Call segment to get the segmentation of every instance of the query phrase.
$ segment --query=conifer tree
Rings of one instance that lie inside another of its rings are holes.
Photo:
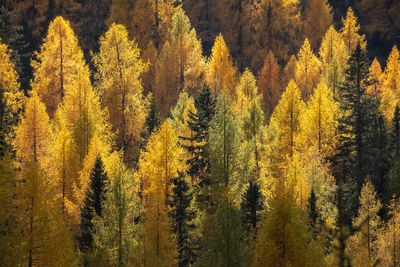
[[[180,92],[184,90],[191,93],[195,92],[197,88],[201,88],[203,84],[203,80],[205,63],[202,54],[201,44],[197,37],[196,32],[192,27],[188,18],[182,9],[178,9],[174,14],[172,18],[172,23],[168,33],[166,41],[162,47],[156,73],[157,74],[154,93],[156,102],[164,118],[171,106],[175,103]]]
[[[400,233],[399,229],[400,221],[400,203],[398,199],[394,198],[390,201],[389,208],[389,214],[390,218],[381,232],[377,241],[379,262],[381,264],[384,266],[397,266],[400,262]]]
[[[180,173],[178,177],[172,180],[173,187],[172,190],[172,196],[170,202],[171,209],[169,213],[172,219],[172,229],[176,236],[178,252],[178,267],[191,266],[195,263],[200,243],[200,235],[201,231],[199,221],[199,214],[195,205],[194,191],[188,178],[184,174]]]
[[[57,17],[49,24],[48,32],[40,49],[36,54],[35,60],[31,63],[34,71],[34,78],[32,84],[32,88],[37,91],[42,100],[45,104],[50,117],[54,117],[56,109],[68,91],[75,86],[74,82],[81,71],[78,70],[85,65],[83,53],[79,46],[77,38],[69,22],[61,17]]]
[[[340,84],[344,79],[344,75],[347,64],[348,57],[349,51],[348,51],[344,40],[341,35],[337,32],[333,26],[330,26],[322,40],[321,45],[319,49],[319,55],[321,59],[323,76],[325,80],[325,82],[333,92],[334,95],[336,95],[338,88]]]
[[[228,93],[233,94],[235,86],[236,80],[236,68],[235,68],[227,46],[222,35],[221,34],[216,37],[213,48],[212,47],[211,55],[207,63],[206,76],[206,81],[212,92],[215,95],[222,91]]]
[[[304,33],[306,37],[310,39],[311,47],[316,50],[320,45],[323,36],[328,29],[331,24],[333,19],[332,14],[332,10],[327,0],[311,0],[306,2],[306,6],[304,12]]]
[[[377,96],[381,95],[381,91],[382,81],[383,74],[381,66],[377,58],[374,58],[374,59],[371,64],[369,71],[370,71],[370,81],[371,85],[368,87],[367,92],[368,94]]]
[[[322,158],[326,159],[330,157],[334,154],[336,143],[336,135],[338,124],[339,109],[338,104],[334,101],[332,92],[326,85],[324,82],[320,82],[308,102],[305,111],[300,116],[300,130],[296,139],[299,147],[303,147],[305,149],[311,149],[321,154]]]
[[[0,39],[11,48],[12,52],[12,60],[15,64],[16,71],[18,72],[20,81],[22,85],[22,87],[27,89],[29,85],[29,77],[30,73],[29,64],[30,53],[28,52],[28,48],[29,44],[27,43],[23,34],[23,27],[18,24],[17,17],[17,10],[9,10],[4,6],[0,6]]]
[[[47,158],[49,155],[49,144],[48,139],[52,136],[49,118],[46,112],[44,104],[41,101],[35,90],[27,102],[25,115],[17,128],[14,143],[16,150],[17,159],[21,169],[19,181],[19,187],[17,196],[19,209],[18,214],[21,237],[20,249],[21,253],[20,258],[22,264],[30,266],[45,265],[52,265],[55,261],[62,265],[73,265],[75,259],[72,239],[62,216],[58,200],[57,185],[49,177],[46,173],[48,166]]]
[[[93,248],[94,216],[101,218],[102,216],[103,208],[106,195],[107,188],[107,176],[105,172],[103,162],[101,158],[97,157],[94,167],[91,174],[91,179],[87,194],[82,208],[81,215],[81,220],[80,229],[81,233],[80,242],[80,248],[82,252],[86,253],[90,253]],[[84,263],[88,263],[84,261]]]
[[[381,103],[380,110],[384,115],[388,123],[391,123],[393,119],[393,115],[396,107],[399,103],[398,97],[400,94],[400,77],[399,73],[400,65],[400,57],[398,47],[394,46],[388,58],[386,67],[384,72],[383,77],[381,92]]]
[[[321,70],[321,64],[318,58],[314,55],[309,42],[308,39],[305,39],[304,43],[299,52],[297,56],[297,61],[295,73],[295,80],[298,85],[304,99],[308,99],[308,98],[312,93],[318,82],[319,82]]]
[[[147,65],[140,59],[140,52],[136,43],[128,38],[128,33],[125,27],[119,24],[112,24],[108,31],[100,38],[100,48],[99,53],[94,56],[94,63],[97,70],[95,77],[98,82],[98,89],[100,90],[104,103],[108,110],[113,131],[117,131],[117,147],[123,150],[125,160],[130,159],[138,152],[137,148],[134,144],[138,139],[143,127],[147,114],[149,103],[148,99],[143,96],[143,89],[141,81],[141,76],[147,69]]]
[[[262,216],[262,212],[264,208],[264,197],[262,194],[260,186],[257,181],[249,181],[247,190],[245,192],[242,197],[241,209],[244,228],[249,232],[253,233],[253,236],[256,237],[256,232],[258,225],[261,220]]]
[[[265,113],[267,118],[269,118],[278,102],[283,89],[281,84],[281,70],[274,55],[271,50],[270,50],[265,58],[263,66],[259,74],[258,79],[258,86],[260,90],[263,95],[263,109]]]
[[[170,230],[172,226],[171,221],[168,215],[169,207],[169,202],[172,192],[172,187],[171,182],[181,172],[186,172],[186,166],[184,156],[184,151],[179,144],[179,140],[177,134],[168,119],[162,124],[161,128],[153,133],[149,140],[145,151],[140,154],[138,176],[141,180],[143,184],[144,226],[143,247],[143,261],[151,266],[155,265],[172,266],[176,266],[177,244],[172,232]]]
[[[25,100],[24,94],[20,90],[18,80],[18,76],[14,68],[14,64],[11,60],[11,52],[7,45],[3,44],[0,39],[0,159],[4,154],[7,149],[8,151],[10,138],[15,134],[13,128],[15,127],[19,120]]]
[[[356,48],[358,43],[360,43],[360,45],[364,50],[366,47],[365,35],[361,35],[359,32],[360,30],[360,26],[357,21],[357,18],[354,13],[353,8],[349,7],[346,14],[346,17],[342,19],[342,24],[343,24],[342,28],[340,32],[345,42],[347,49],[351,55],[351,53],[353,53]]]
[[[94,226],[93,241],[93,248],[94,252],[93,265],[130,266],[137,266],[140,259],[139,256],[140,228],[135,219],[138,217],[140,210],[137,192],[138,185],[133,179],[132,173],[128,171],[122,161],[122,155],[114,151],[105,161],[105,168],[108,179],[107,184],[107,189],[105,195],[104,200],[101,204],[101,213],[98,214],[94,205],[96,212],[92,221]]]
[[[400,109],[398,105],[395,110],[394,117],[391,127],[390,136],[390,164],[391,168],[389,172],[388,194],[393,195],[399,198],[400,194],[400,171],[398,161],[399,163],[400,157]]]
[[[341,187],[346,184],[346,188],[350,191],[355,185],[354,195],[342,196],[348,200],[337,200],[341,203],[347,203],[338,209],[345,208],[349,209],[342,213],[347,218],[339,218],[339,220],[345,220],[348,224],[351,217],[351,213],[357,205],[357,199],[366,175],[368,163],[367,150],[368,121],[371,113],[369,109],[366,93],[369,79],[369,62],[365,51],[361,47],[359,43],[349,60],[345,82],[341,85],[339,93],[338,100],[340,107],[340,113],[338,131],[338,139],[337,152],[334,158],[334,171],[337,182]]]

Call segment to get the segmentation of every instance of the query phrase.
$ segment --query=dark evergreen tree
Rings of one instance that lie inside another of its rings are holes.
[[[154,98],[152,98],[150,106],[150,110],[145,121],[145,125],[143,130],[141,133],[141,142],[140,147],[143,149],[146,145],[149,138],[153,131],[156,129],[160,126],[160,114],[156,105]]]
[[[245,229],[249,232],[255,233],[258,223],[261,219],[261,213],[264,207],[264,197],[261,192],[259,183],[254,181],[249,181],[248,187],[244,193],[242,197],[241,209],[243,218],[243,222]]]
[[[192,137],[179,137],[182,139],[191,141],[191,145],[184,148],[192,155],[188,162],[189,168],[188,173],[193,179],[198,180],[199,189],[210,184],[209,155],[209,151],[207,139],[208,133],[208,126],[214,114],[215,104],[215,100],[211,93],[209,87],[205,86],[195,99],[195,105],[197,112],[196,114],[190,113],[189,116],[189,126],[193,133]],[[205,196],[199,192],[197,201],[201,202],[205,201]]]
[[[185,175],[181,173],[177,178],[173,179],[173,193],[170,205],[171,206],[170,215],[172,219],[173,230],[177,238],[178,250],[178,267],[193,266],[196,259],[200,238],[197,217],[197,213],[194,200],[193,193],[190,183]]]
[[[81,231],[80,245],[82,252],[88,252],[92,249],[93,235],[93,224],[92,220],[95,215],[102,217],[103,204],[105,196],[106,191],[107,177],[105,173],[103,163],[100,157],[97,157],[96,161],[91,174],[90,187],[88,190],[84,204],[81,211],[81,223],[80,227]]]
[[[24,89],[27,89],[29,85],[30,75],[31,71],[30,66],[30,60],[29,43],[26,42],[26,38],[24,36],[24,30],[23,26],[19,25],[17,19],[17,10],[9,10],[4,6],[0,6],[0,40],[6,44],[11,48],[12,52],[12,59],[15,64],[16,69],[19,75],[21,84]]]
[[[337,181],[338,188],[343,186],[341,196],[345,199],[338,199],[338,203],[343,203],[337,207],[347,209],[341,212],[344,217],[339,219],[339,224],[343,223],[347,225],[351,225],[351,219],[358,207],[358,197],[365,178],[368,173],[368,167],[370,164],[368,153],[368,145],[370,134],[369,124],[371,117],[370,105],[366,93],[366,88],[369,84],[369,62],[366,51],[358,44],[354,52],[350,57],[348,61],[348,67],[346,71],[345,81],[341,85],[337,97],[340,107],[342,116],[339,119],[337,152],[333,159],[334,174]]]
[[[389,176],[388,193],[389,196],[396,195],[398,198],[400,195],[400,108],[398,105],[395,110],[394,118],[392,123],[392,127],[390,135],[390,162],[391,167]]]
[[[6,108],[6,99],[4,95],[4,90],[0,85],[0,159],[4,156],[9,147],[6,137],[8,132],[7,122],[5,121],[6,115],[5,113],[7,109]]]
[[[309,199],[309,206],[308,204],[309,212],[309,216],[310,224],[312,229],[311,229],[314,233],[317,232],[317,225],[319,216],[317,208],[317,198],[314,189],[314,187],[311,191]]]

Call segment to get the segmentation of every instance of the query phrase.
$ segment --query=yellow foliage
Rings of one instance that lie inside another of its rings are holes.
[[[69,22],[61,17],[57,17],[50,23],[47,35],[40,49],[35,55],[35,60],[31,63],[34,70],[34,78],[32,84],[32,88],[37,91],[42,101],[46,104],[46,108],[50,116],[53,117],[57,107],[66,93],[76,85],[74,83],[81,67],[85,65],[83,53],[79,46],[77,38]]]
[[[321,72],[321,63],[317,57],[314,54],[309,43],[308,39],[305,39],[304,43],[299,52],[297,56],[297,61],[295,73],[295,80],[298,85],[301,92],[304,98],[307,99],[311,95],[313,90],[319,81]]]
[[[346,17],[342,20],[343,26],[340,32],[345,42],[347,48],[350,53],[354,51],[356,47],[358,42],[360,42],[361,47],[365,50],[367,43],[366,45],[365,35],[361,35],[359,34],[360,28],[360,26],[357,21],[357,18],[354,13],[353,9],[350,6],[347,11]]]
[[[211,55],[207,63],[206,77],[206,81],[212,90],[213,94],[218,94],[218,91],[222,91],[227,92],[233,95],[236,82],[236,68],[235,68],[227,46],[222,35],[221,34],[216,37],[213,48],[212,47]]]
[[[377,58],[374,58],[369,69],[370,76],[368,81],[372,84],[371,85],[367,87],[367,93],[371,95],[378,96],[381,94],[382,79],[383,75],[381,66]]]

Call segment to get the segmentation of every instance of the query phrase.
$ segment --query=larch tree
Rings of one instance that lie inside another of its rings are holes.
[[[398,47],[394,46],[389,56],[383,76],[382,80],[381,95],[381,103],[380,110],[384,115],[388,123],[392,122],[394,116],[394,112],[396,107],[399,103],[398,97],[400,94],[400,57]]]
[[[163,117],[167,115],[169,109],[175,103],[180,92],[184,90],[192,93],[197,91],[197,88],[202,88],[203,84],[203,80],[205,63],[202,54],[202,47],[195,30],[192,27],[188,18],[182,9],[178,9],[174,14],[172,18],[172,23],[167,35],[166,40],[161,50],[156,73],[156,81],[154,91],[155,100]]]
[[[308,102],[305,110],[300,116],[300,129],[297,137],[298,147],[302,147],[304,149],[311,149],[321,154],[322,158],[327,159],[334,154],[336,143],[336,135],[338,124],[339,110],[339,106],[334,100],[332,91],[327,86],[324,82],[320,82]]]
[[[307,2],[304,12],[304,34],[310,41],[312,49],[317,49],[320,47],[321,41],[324,35],[332,23],[333,19],[332,10],[327,0],[311,0]]]
[[[378,257],[379,263],[385,266],[397,266],[400,262],[400,232],[399,228],[400,224],[400,203],[398,199],[394,198],[389,203],[389,213],[390,218],[385,225],[385,228],[381,232],[378,238]]]
[[[345,43],[341,35],[337,32],[333,26],[330,26],[323,38],[319,50],[319,55],[321,59],[322,67],[322,71],[325,82],[328,85],[335,95],[341,82],[344,80],[344,73],[347,66],[348,55],[348,51]]]
[[[102,205],[100,214],[94,212],[93,225],[94,229],[93,234],[94,265],[119,266],[137,266],[140,261],[140,241],[141,225],[136,222],[140,212],[139,199],[137,194],[139,185],[138,181],[134,180],[133,173],[127,169],[123,162],[121,153],[113,152],[104,162],[106,172],[108,179],[106,182],[107,188]]]
[[[9,148],[9,143],[10,139],[13,135],[14,130],[13,129],[18,122],[25,101],[25,97],[22,91],[20,91],[20,87],[18,81],[18,76],[14,64],[11,60],[11,51],[6,44],[2,44],[0,39],[0,126],[0,157],[4,155],[5,151]]]
[[[379,250],[378,238],[381,230],[382,224],[379,214],[382,207],[382,205],[371,182],[367,181],[362,188],[359,201],[360,205],[357,216],[353,220],[353,228],[358,229],[355,233],[349,240],[348,249],[351,261],[354,266],[373,266],[377,261],[379,257],[378,248]]]
[[[148,99],[143,96],[143,89],[141,81],[141,77],[147,69],[147,65],[140,59],[140,52],[135,41],[129,39],[127,30],[123,25],[117,24],[112,24],[108,31],[100,38],[100,48],[99,53],[95,55],[93,59],[97,70],[95,77],[98,82],[98,88],[110,116],[110,121],[112,125],[112,129],[117,132],[117,147],[123,150],[125,160],[132,158],[138,149],[135,145],[135,141],[139,139],[147,114],[149,103]]]
[[[295,79],[295,75],[297,63],[297,59],[295,55],[292,55],[284,67],[282,73],[283,86],[285,87],[292,79]]]
[[[154,266],[158,265],[167,266],[176,266],[177,246],[176,239],[170,230],[172,226],[171,221],[168,215],[169,207],[169,202],[172,192],[171,182],[181,172],[186,172],[186,165],[184,160],[182,160],[184,151],[179,144],[179,139],[169,119],[162,124],[161,128],[153,133],[149,140],[145,151],[141,153],[139,161],[139,169],[137,174],[143,185],[144,223],[143,250],[143,257],[142,262],[147,266]]]
[[[21,169],[17,198],[18,204],[21,208],[17,211],[20,222],[21,240],[20,246],[21,252],[21,259],[27,266],[47,265],[51,265],[55,262],[68,266],[74,263],[74,251],[72,239],[63,218],[61,213],[60,204],[57,200],[59,196],[55,181],[54,183],[46,173],[49,167],[48,156],[49,158],[49,139],[52,135],[49,118],[44,106],[35,90],[27,103],[24,117],[16,130],[16,137],[14,141],[14,146],[16,150],[17,159]]]
[[[48,114],[51,118],[54,117],[56,109],[69,89],[75,86],[74,81],[79,73],[79,68],[85,65],[83,53],[79,46],[77,38],[69,22],[61,17],[56,17],[50,24],[48,30],[47,35],[40,49],[35,55],[35,59],[32,63],[34,74],[34,78],[32,84],[32,88],[37,91],[41,99],[45,103]]]
[[[312,94],[313,90],[319,81],[321,72],[321,63],[318,58],[314,54],[309,43],[308,39],[305,39],[304,43],[299,52],[297,56],[297,61],[295,73],[295,80],[298,85],[304,99],[308,99],[308,97]]]
[[[281,70],[276,58],[271,50],[270,50],[265,58],[263,66],[259,74],[258,79],[258,86],[260,90],[263,95],[263,109],[265,113],[267,118],[269,118],[278,102],[283,89],[281,82]]]
[[[371,95],[377,96],[381,95],[381,91],[383,72],[380,64],[377,58],[374,58],[369,69],[370,75],[370,85],[367,89],[367,93]]]
[[[365,35],[362,35],[358,32],[360,32],[360,26],[358,23],[357,18],[352,8],[350,6],[347,11],[346,16],[342,21],[342,27],[340,31],[341,35],[345,42],[348,51],[351,53],[355,50],[358,42],[359,42],[362,48],[364,49],[366,48],[366,44]]]
[[[275,170],[278,174],[285,168],[287,157],[292,158],[295,151],[295,138],[300,129],[300,116],[303,111],[304,113],[305,105],[302,99],[300,92],[295,82],[292,80],[288,85],[272,115],[270,121],[269,130],[273,136],[273,140],[271,144],[273,148],[272,162]]]
[[[236,69],[234,65],[227,46],[222,35],[221,34],[216,37],[213,48],[212,47],[211,55],[207,63],[206,70],[206,82],[211,89],[212,93],[216,95],[220,92],[225,92],[233,94],[235,86],[236,80]]]

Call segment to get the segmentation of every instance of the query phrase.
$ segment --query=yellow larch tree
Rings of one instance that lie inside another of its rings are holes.
[[[158,131],[154,132],[151,136],[145,150],[141,153],[137,175],[143,186],[144,224],[143,249],[143,260],[146,266],[176,266],[176,242],[170,230],[171,224],[168,214],[169,207],[168,202],[171,195],[171,180],[181,172],[186,170],[185,160],[183,158],[184,152],[179,143],[178,137],[170,121],[166,120]]]
[[[334,154],[336,143],[336,133],[338,125],[338,118],[339,106],[335,101],[332,92],[322,80],[318,85],[313,94],[307,103],[307,107],[301,115],[300,118],[300,130],[298,135],[296,138],[297,147],[303,151],[310,149],[319,153],[323,159],[326,159]]]
[[[279,65],[274,55],[271,50],[270,50],[265,58],[263,66],[259,74],[258,79],[258,86],[263,95],[263,109],[266,114],[266,117],[269,118],[278,102],[282,92],[281,75],[281,70]]]
[[[382,227],[382,223],[379,215],[382,205],[371,182],[367,181],[362,187],[359,202],[360,200],[360,205],[357,217],[353,219],[353,227],[360,229],[349,239],[348,250],[352,264],[353,266],[374,266],[379,256],[378,251],[379,248],[377,240]]]
[[[18,122],[25,101],[25,97],[22,90],[20,90],[20,86],[18,82],[18,75],[15,69],[15,65],[11,60],[11,50],[4,44],[0,41],[0,123],[2,129],[0,131],[0,156],[4,149],[4,144],[13,134],[13,128]]]
[[[69,22],[61,17],[56,17],[49,26],[47,35],[39,51],[35,54],[35,58],[32,64],[34,72],[34,78],[32,84],[32,88],[37,91],[41,99],[45,104],[50,117],[53,117],[57,108],[65,94],[69,90],[74,86],[73,82],[78,74],[80,67],[85,65],[84,60],[83,53],[79,46],[77,38]]]
[[[283,76],[282,74],[283,82],[283,86],[287,86],[288,83],[293,79],[295,79],[295,75],[297,63],[297,59],[295,55],[292,55],[289,59],[284,68],[283,69]]]
[[[400,89],[400,57],[398,48],[395,46],[392,50],[387,61],[386,67],[382,78],[381,101],[380,109],[389,124],[393,121],[394,113],[396,107],[399,103]]]
[[[325,82],[333,92],[335,94],[338,89],[339,85],[344,79],[344,73],[347,65],[348,55],[348,51],[345,43],[341,35],[337,32],[333,26],[330,26],[322,40],[321,45],[319,49],[319,55],[321,60],[322,66],[322,71]]]
[[[360,26],[358,23],[357,18],[352,8],[350,6],[347,11],[346,16],[342,21],[343,26],[340,32],[348,50],[351,53],[355,50],[357,43],[360,42],[362,48],[366,48],[366,44],[365,35],[361,35],[359,32],[360,30]]]
[[[156,73],[156,80],[154,92],[154,97],[162,115],[166,116],[171,106],[175,103],[180,92],[184,90],[193,93],[203,86],[203,79],[205,67],[205,62],[202,53],[201,43],[197,36],[195,29],[191,25],[189,19],[182,9],[178,9],[172,17],[172,23],[167,35],[166,40],[161,50]]]
[[[306,7],[304,13],[304,25],[303,27],[305,36],[310,39],[311,47],[314,49],[318,49],[320,45],[321,40],[331,24],[332,24],[333,18],[332,13],[332,9],[327,0],[311,0],[307,2]]]
[[[39,266],[54,265],[55,262],[60,266],[74,266],[75,258],[73,244],[67,227],[62,216],[57,185],[47,174],[51,163],[48,159],[50,155],[50,141],[52,137],[52,132],[49,118],[46,112],[45,105],[41,102],[36,90],[27,101],[25,115],[16,130],[16,137],[14,141],[14,146],[16,150],[17,162],[21,168],[17,199],[19,208],[18,211],[18,217],[20,221],[21,241],[20,245],[21,253],[21,264],[31,266]]]
[[[300,91],[295,82],[292,79],[289,83],[271,117],[270,123],[268,131],[270,131],[272,138],[271,142],[272,150],[271,159],[273,172],[276,172],[276,177],[282,176],[282,172],[286,167],[287,158],[291,159],[293,157],[295,150],[295,138],[300,128],[300,116],[303,111],[304,113],[305,105],[301,97]]]
[[[224,91],[229,93],[233,96],[237,77],[237,71],[235,67],[227,46],[222,35],[221,34],[216,37],[213,48],[212,47],[211,55],[207,63],[206,72],[206,82],[210,87],[213,94],[218,94],[219,91]]]
[[[136,147],[133,142],[138,139],[146,118],[149,104],[148,98],[143,97],[143,89],[141,77],[148,67],[140,58],[140,52],[136,42],[129,39],[127,30],[123,25],[117,24],[112,24],[108,31],[100,38],[100,51],[93,58],[95,66],[97,70],[95,77],[98,82],[98,89],[108,110],[113,130],[117,132],[117,147],[123,150],[125,159],[129,156],[133,156],[138,152]]]
[[[378,96],[381,94],[381,90],[383,73],[381,66],[377,58],[374,58],[369,69],[369,73],[370,73],[369,79],[371,84],[367,88],[367,93],[374,96]]]
[[[381,232],[378,239],[378,251],[379,263],[383,266],[397,266],[400,262],[400,203],[399,199],[393,198],[389,204],[389,213],[390,218]]]
[[[308,99],[308,98],[312,93],[312,91],[315,87],[319,81],[321,72],[321,63],[318,58],[314,55],[309,42],[307,38],[306,38],[303,45],[300,50],[297,56],[297,61],[295,73],[295,80],[298,85],[304,99]]]

